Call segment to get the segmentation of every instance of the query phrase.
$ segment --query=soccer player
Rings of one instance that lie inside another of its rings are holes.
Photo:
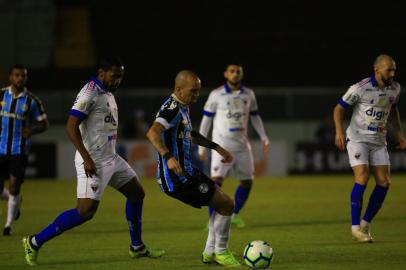
[[[382,205],[387,194],[390,184],[390,162],[386,144],[386,126],[389,121],[395,128],[400,149],[406,149],[406,139],[401,129],[400,119],[397,104],[399,100],[400,88],[399,83],[394,81],[396,66],[394,59],[390,55],[381,54],[374,60],[374,75],[363,80],[351,86],[334,108],[335,138],[335,143],[339,150],[347,148],[350,164],[353,170],[355,181],[351,194],[351,211],[352,223],[351,230],[354,241],[369,242],[373,241],[370,231],[370,224]],[[361,221],[360,220],[362,208],[363,196],[371,171],[374,176],[376,185],[369,199],[368,205]],[[352,117],[345,136],[343,125],[343,116],[346,109],[353,105]]]
[[[245,226],[245,223],[239,214],[248,198],[252,185],[252,180],[254,177],[254,162],[251,147],[248,140],[247,131],[248,120],[251,119],[251,123],[261,139],[264,155],[267,156],[269,145],[269,140],[266,134],[258,109],[256,98],[254,92],[250,89],[242,85],[243,73],[243,69],[241,65],[231,64],[226,67],[224,74],[226,80],[225,84],[215,89],[211,92],[205,105],[199,132],[204,136],[208,135],[212,122],[214,122],[213,126],[212,137],[213,141],[221,145],[226,149],[231,152],[234,158],[232,163],[225,163],[221,162],[222,157],[212,150],[211,161],[211,177],[221,187],[225,177],[231,170],[234,176],[240,180],[240,184],[236,189],[234,198],[235,206],[232,221],[237,227],[241,228]],[[199,146],[199,156],[202,161],[208,161],[207,153],[205,148]],[[209,209],[211,215],[214,209]]]
[[[77,206],[60,214],[52,223],[37,234],[23,238],[23,245],[25,252],[25,258],[28,265],[36,265],[38,250],[48,241],[58,235],[91,219],[96,212],[101,198],[107,185],[111,186],[119,191],[127,198],[125,206],[126,217],[129,227],[131,241],[129,253],[132,258],[145,257],[157,258],[164,254],[164,250],[153,250],[146,247],[141,239],[141,221],[144,192],[136,174],[126,161],[117,154],[115,149],[118,125],[118,111],[114,95],[123,78],[124,72],[124,67],[120,59],[112,56],[101,61],[98,67],[97,77],[92,77],[79,92],[71,110],[66,127],[67,133],[71,141],[76,148],[75,164],[77,173]]]
[[[225,163],[231,162],[233,158],[229,152],[217,144],[212,142],[193,130],[189,114],[189,105],[197,101],[201,85],[200,79],[192,71],[184,70],[178,73],[175,79],[175,85],[173,93],[163,104],[156,117],[155,121],[147,133],[147,137],[158,152],[157,180],[163,192],[176,199],[195,208],[199,208],[208,204],[216,210],[216,214],[211,217],[208,237],[206,247],[202,255],[202,262],[207,263],[216,262],[225,266],[236,266],[240,265],[228,248],[228,244],[231,222],[231,217],[234,206],[233,200],[229,197],[209,178],[193,166],[191,144],[196,144],[216,150],[222,157]]]
[[[6,224],[3,231],[3,235],[7,236],[12,233],[12,224],[19,216],[22,198],[20,192],[24,179],[30,145],[31,136],[45,131],[48,127],[47,117],[41,100],[26,89],[26,85],[28,76],[27,68],[21,65],[16,65],[11,68],[9,78],[10,86],[2,89],[0,93],[0,118],[1,122],[0,127],[0,187],[3,198],[8,198],[8,208]],[[9,189],[3,189],[5,179],[9,179]]]

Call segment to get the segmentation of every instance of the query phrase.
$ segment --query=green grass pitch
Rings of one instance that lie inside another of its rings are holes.
[[[384,205],[372,224],[372,232],[377,242],[370,244],[361,244],[353,242],[350,235],[349,198],[353,180],[351,175],[337,176],[294,176],[283,178],[257,178],[249,200],[241,214],[248,226],[243,229],[232,228],[230,248],[242,263],[242,251],[248,242],[254,240],[266,240],[273,246],[275,254],[271,269],[358,269],[406,269],[406,180],[404,175],[393,175],[392,186]],[[222,268],[218,266],[206,266],[200,263],[200,256],[204,246],[207,233],[203,230],[208,218],[207,209],[198,210],[187,206],[163,194],[154,180],[143,179],[142,182],[146,192],[143,216],[143,238],[145,243],[152,247],[164,248],[167,253],[162,259],[131,259],[128,255],[129,238],[124,213],[124,199],[121,194],[110,188],[106,190],[99,209],[94,219],[60,236],[45,244],[39,254],[39,269],[76,269],[80,270],[127,269],[171,269],[180,270]],[[0,236],[0,270],[27,269],[23,256],[21,238],[25,235],[37,232],[53,220],[60,212],[75,207],[76,182],[72,181],[25,181],[22,193],[24,198],[21,218],[15,223],[14,234],[10,237]],[[224,188],[232,196],[238,181],[232,179],[227,179]],[[6,206],[4,201],[0,201],[0,222],[4,225]],[[374,185],[371,180],[364,198],[364,206]]]

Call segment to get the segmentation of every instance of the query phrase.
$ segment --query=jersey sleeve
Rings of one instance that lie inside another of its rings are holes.
[[[37,121],[42,121],[46,119],[47,117],[44,107],[40,99],[36,98],[33,98],[32,103],[31,101],[30,112],[31,118],[35,119]]]
[[[159,123],[165,127],[165,129],[173,128],[176,124],[178,119],[179,107],[176,101],[172,101],[172,102],[163,105],[159,112],[157,114],[155,121]]]
[[[69,114],[81,120],[84,120],[92,110],[94,108],[96,101],[97,94],[97,90],[94,82],[90,82],[84,86],[77,96],[75,101]]]
[[[338,101],[338,105],[339,104],[344,108],[348,108],[351,106],[355,105],[360,99],[361,92],[360,91],[361,88],[357,87],[356,85],[352,85],[347,91]]]
[[[252,100],[252,102],[250,104],[250,115],[252,116],[257,115],[259,114],[257,101],[255,96],[254,92],[251,92]]]
[[[210,117],[214,117],[216,113],[217,107],[217,105],[216,92],[212,91],[209,96],[205,104],[203,112],[204,115]]]

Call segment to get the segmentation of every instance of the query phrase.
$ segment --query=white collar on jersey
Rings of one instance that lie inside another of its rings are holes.
[[[182,105],[187,106],[187,104],[183,102],[173,93],[171,96],[178,102]]]

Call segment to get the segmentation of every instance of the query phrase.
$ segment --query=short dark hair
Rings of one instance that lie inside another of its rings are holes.
[[[230,66],[235,66],[242,67],[242,64],[240,63],[233,62],[226,64],[226,65],[224,70],[227,71]]]
[[[119,67],[124,66],[124,65],[120,57],[116,56],[107,56],[102,58],[101,58],[98,64],[97,68],[105,71],[110,70],[113,66],[117,66]]]
[[[9,71],[9,74],[13,74],[12,73],[15,69],[20,70],[26,70],[28,69],[24,66],[20,64],[16,64],[12,66]]]

